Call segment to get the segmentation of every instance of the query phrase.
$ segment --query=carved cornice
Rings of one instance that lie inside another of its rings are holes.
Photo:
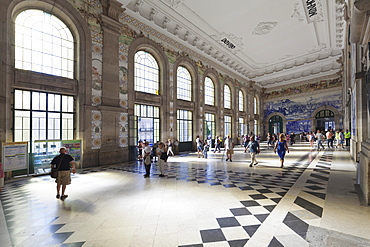
[[[168,4],[173,8],[175,9],[176,8],[186,0],[164,0],[164,2]]]
[[[104,31],[112,31],[117,34],[119,35],[123,26],[121,23],[107,16],[103,15],[102,16],[102,27]]]
[[[258,63],[249,60],[248,55],[243,53],[244,49],[242,39],[230,33],[219,33],[214,31],[206,33],[197,26],[192,26],[195,22],[187,18],[193,16],[197,18],[191,10],[192,4],[188,6],[186,0],[135,0],[126,7],[132,11],[136,12],[143,18],[150,21],[149,26],[156,30],[166,29],[159,35],[166,38],[154,37],[158,40],[164,41],[175,48],[178,43],[193,50],[207,59],[201,59],[204,63],[217,68],[222,67],[227,71],[231,71],[244,81],[255,80],[258,87],[270,87],[276,84],[286,84],[326,75],[338,72],[339,67],[331,62],[342,55],[341,50],[343,46],[343,41],[345,25],[343,20],[345,0],[333,0],[333,4],[327,4],[327,0],[315,0],[311,1],[301,0],[295,0],[290,4],[291,10],[287,12],[291,18],[303,23],[310,22],[314,29],[316,35],[322,35],[322,25],[318,22],[327,22],[328,28],[335,31],[329,33],[331,42],[327,42],[325,37],[317,37],[317,46],[308,45],[306,50],[294,55],[287,54],[274,62]],[[260,22],[256,27],[248,32],[254,35],[264,35],[274,31],[278,24],[279,19]],[[140,24],[140,30],[151,35],[151,37],[156,36],[156,32]],[[166,42],[171,38],[172,33],[176,36],[175,41]],[[171,34],[166,36],[166,30]],[[192,56],[192,52],[185,52]],[[320,65],[320,68],[313,65]],[[159,29],[153,26],[161,27]],[[194,60],[198,60],[197,56]]]
[[[115,0],[102,0],[101,3],[103,7],[103,14],[117,21],[119,21],[119,17],[125,10],[125,8],[122,8],[122,4],[119,2]]]
[[[191,49],[176,41],[160,32],[145,24],[141,22],[135,18],[125,13],[121,16],[121,21],[129,24],[142,31],[146,33],[150,33],[152,37],[154,37],[169,44],[176,49],[189,55],[194,61],[200,60],[210,65],[208,67],[212,67],[222,72],[231,76],[239,81],[243,84],[247,85],[249,81],[244,78],[229,70],[223,66],[217,64],[211,60],[203,56]],[[224,56],[220,58],[222,62],[226,57]],[[189,31],[186,37],[190,37],[191,35]],[[194,38],[193,43],[194,39],[198,44],[199,39]],[[244,70],[244,68],[242,67],[239,69]]]

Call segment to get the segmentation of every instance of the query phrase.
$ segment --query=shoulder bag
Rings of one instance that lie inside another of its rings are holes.
[[[54,167],[52,168],[50,174],[52,179],[53,178],[57,178],[58,176],[58,171],[62,161],[64,157],[64,155],[63,155],[57,167]]]

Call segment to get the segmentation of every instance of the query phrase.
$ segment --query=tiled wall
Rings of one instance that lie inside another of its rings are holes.
[[[286,126],[286,132],[289,133],[293,132],[298,133],[311,131],[311,120],[316,116],[313,116],[314,112],[321,107],[326,106],[332,107],[341,112],[342,100],[342,96],[340,91],[333,92],[332,90],[327,90],[327,92],[318,91],[311,94],[307,96],[303,96],[299,94],[292,98],[292,96],[282,99],[277,99],[273,101],[265,103],[264,112],[264,117],[268,123],[267,117],[271,114],[276,113],[280,113],[285,116],[287,121]]]

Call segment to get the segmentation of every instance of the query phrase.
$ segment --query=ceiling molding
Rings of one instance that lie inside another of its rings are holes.
[[[291,83],[311,77],[340,72],[340,65],[335,62],[341,55],[344,42],[345,19],[345,2],[341,0],[328,1],[324,0],[313,0],[316,4],[316,10],[306,4],[306,0],[297,0],[293,3],[276,3],[272,2],[268,5],[258,0],[251,0],[248,4],[251,10],[243,8],[248,3],[243,3],[236,9],[234,5],[235,0],[224,1],[216,0],[211,6],[209,1],[185,0],[134,0],[127,2],[127,0],[120,0],[125,2],[126,13],[168,36],[183,45],[201,54],[214,64],[228,68],[245,81],[254,80],[260,87],[269,87],[279,84]],[[279,42],[266,42],[272,37],[276,38],[280,35],[283,40]],[[307,36],[305,45],[300,37]],[[271,10],[270,15],[262,16],[263,10],[267,14]],[[251,12],[238,15],[242,10]],[[216,18],[213,12],[219,13],[220,18]],[[223,15],[227,15],[229,19],[224,19]],[[286,42],[293,45],[284,46]],[[308,11],[316,11],[314,15]],[[274,53],[266,53],[270,50]],[[247,24],[244,19],[248,18]],[[250,39],[255,40],[252,44]]]

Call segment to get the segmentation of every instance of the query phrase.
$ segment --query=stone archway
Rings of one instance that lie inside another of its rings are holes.
[[[281,113],[277,112],[274,112],[270,114],[266,117],[265,127],[266,126],[269,133],[272,134],[270,129],[279,128],[279,132],[277,133],[285,133],[286,131],[286,126],[287,120],[285,116]],[[271,119],[271,123],[270,121]],[[277,134],[276,132],[275,134]]]
[[[310,129],[315,130],[319,129],[321,130],[325,130],[330,127],[334,129],[339,129],[340,127],[339,123],[341,116],[339,112],[336,108],[329,106],[322,106],[317,109],[312,113],[311,117],[312,121],[311,126],[313,127]],[[327,126],[325,128],[325,125],[329,125]]]

